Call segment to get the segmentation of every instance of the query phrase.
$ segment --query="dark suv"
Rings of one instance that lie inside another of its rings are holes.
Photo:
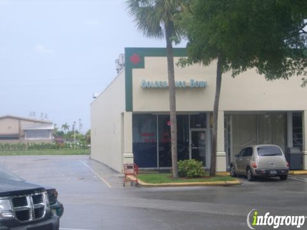
[[[59,230],[59,220],[63,213],[64,209],[62,204],[57,199],[58,195],[56,189],[42,186],[30,183],[14,175],[7,171],[0,170],[0,230]]]

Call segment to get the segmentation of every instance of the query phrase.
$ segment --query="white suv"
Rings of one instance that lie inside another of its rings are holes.
[[[248,146],[242,149],[239,154],[235,155],[235,159],[231,162],[230,167],[230,172],[231,176],[235,177],[237,175],[246,175],[248,180],[251,181],[255,179],[255,177],[280,177],[281,180],[286,180],[288,175],[289,165],[281,148],[276,145],[262,144],[260,145],[256,145]]]

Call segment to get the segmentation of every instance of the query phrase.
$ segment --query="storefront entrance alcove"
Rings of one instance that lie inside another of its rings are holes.
[[[238,154],[240,150],[244,147],[251,145],[258,144],[274,144],[279,145],[285,152],[287,145],[287,115],[286,112],[257,112],[251,113],[234,114],[226,115],[226,119],[225,123],[226,125],[225,134],[226,146],[225,148],[227,152],[227,166],[234,158],[235,154]],[[299,129],[298,136],[301,137],[301,133]],[[288,130],[288,132],[292,132],[292,130]]]
[[[134,161],[140,168],[171,168],[171,148],[170,119],[169,115],[161,114],[133,114],[133,147]],[[211,138],[206,131],[207,125],[207,115],[204,113],[195,113],[191,114],[177,114],[177,152],[178,160],[195,159],[203,162],[203,165],[206,166],[207,151],[208,145],[207,141]]]

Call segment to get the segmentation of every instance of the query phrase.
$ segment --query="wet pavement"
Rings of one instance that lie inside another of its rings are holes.
[[[240,178],[243,185],[211,187],[171,187],[163,188],[123,187],[122,182],[123,175],[98,162],[92,160],[87,156],[12,156],[8,157],[0,157],[0,167],[5,168],[27,180],[56,187],[59,193],[59,200],[65,205],[65,211],[61,221],[61,230],[100,230],[104,229],[111,230],[134,229],[138,230],[151,229],[174,230],[197,229],[247,229],[247,215],[252,209],[256,209],[263,214],[267,212],[276,215],[307,215],[307,176],[291,175],[288,180],[284,181],[277,179],[260,180],[255,182],[249,182],[244,178]],[[258,227],[255,229],[274,229],[271,227]],[[301,229],[307,229],[307,222]],[[280,229],[292,229],[288,227]]]

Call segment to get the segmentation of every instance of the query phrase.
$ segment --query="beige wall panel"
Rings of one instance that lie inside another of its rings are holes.
[[[221,105],[222,110],[239,111],[260,111],[283,110],[287,111],[296,110],[303,110],[307,105],[305,99],[307,96],[307,88],[302,88],[301,85],[302,84],[301,77],[294,76],[288,80],[283,80],[283,79],[271,81],[266,81],[263,75],[258,75],[255,70],[250,70],[235,78],[231,77],[230,73],[224,73],[221,97]]]
[[[3,118],[5,119],[0,119],[0,134],[18,134],[19,132],[19,120],[14,119],[10,118]]]
[[[133,69],[133,111],[152,111],[169,112],[169,97],[168,88],[142,88],[141,85],[142,80],[153,81],[168,81],[166,61],[166,58],[160,57],[152,57],[148,58],[145,58],[145,69]],[[185,68],[182,68],[175,65],[175,81],[184,81],[188,82],[192,79],[196,80],[207,81],[208,87],[206,88],[191,88],[189,87],[176,89],[177,111],[202,111],[211,110],[214,94],[214,81],[208,77],[214,75],[215,71],[215,67],[211,66],[207,68],[203,68],[199,65],[190,66]],[[179,59],[175,57],[175,63],[177,63]]]
[[[125,100],[124,71],[95,99],[95,100],[91,105],[91,158],[106,164],[117,171],[121,171],[122,167],[122,145],[121,141],[122,121],[121,113],[124,112],[125,107]]]
[[[306,109],[307,88],[301,88],[301,77],[293,77],[288,80],[284,80],[266,81],[263,75],[259,75],[255,70],[249,70],[234,78],[232,77],[230,72],[223,74],[222,86],[220,102],[220,110],[229,111],[265,111],[284,110],[288,111],[295,110],[302,110]],[[169,111],[168,88],[142,88],[141,85],[142,80],[153,81],[167,81],[167,71],[166,58],[160,57],[145,58],[145,69],[133,69],[133,111],[150,111],[165,112]],[[212,111],[214,102],[216,78],[216,63],[212,62],[211,66],[205,67],[198,65],[182,68],[175,66],[175,79],[188,81],[191,79],[207,81],[207,88],[176,88],[177,108],[178,111]],[[175,58],[176,64],[179,58]]]

